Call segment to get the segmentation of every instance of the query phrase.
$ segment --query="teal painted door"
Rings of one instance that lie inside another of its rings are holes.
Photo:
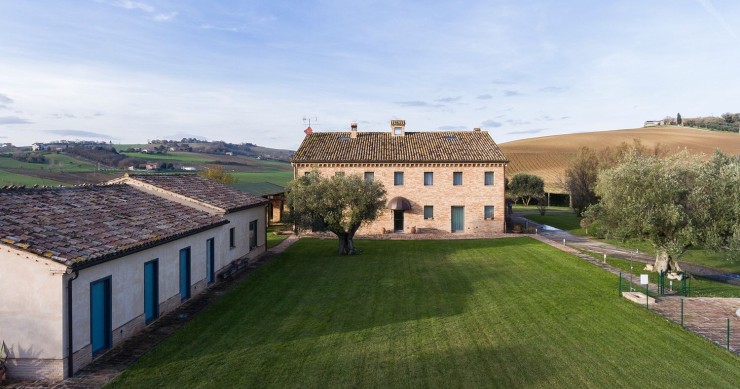
[[[153,260],[145,263],[144,274],[144,297],[145,321],[147,324],[158,317],[158,260]]]
[[[452,206],[451,209],[451,232],[464,232],[464,206]]]
[[[404,230],[404,211],[402,210],[394,210],[394,231],[397,232],[403,232]]]
[[[191,278],[191,268],[190,247],[180,250],[179,259],[179,269],[180,291],[181,301],[190,298],[191,294],[190,290]]]
[[[93,355],[111,347],[111,335],[112,331],[111,326],[111,315],[112,311],[111,306],[111,277],[106,278],[90,283],[90,318],[91,346]]]
[[[207,240],[206,245],[206,254],[207,280],[208,284],[212,284],[215,280],[215,265],[214,252],[215,254],[214,245],[214,238],[212,238]]]

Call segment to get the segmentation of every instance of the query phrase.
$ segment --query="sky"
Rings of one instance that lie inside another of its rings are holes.
[[[302,141],[308,118],[314,131],[348,131],[353,120],[361,131],[387,131],[392,119],[405,119],[407,131],[488,130],[496,142],[566,133],[640,127],[644,121],[680,114],[684,117],[716,115],[740,111],[740,24],[740,2],[735,0],[537,1],[345,1],[39,0],[1,0],[0,5],[0,142],[20,145],[57,140],[96,140],[121,144],[190,137],[296,150]]]

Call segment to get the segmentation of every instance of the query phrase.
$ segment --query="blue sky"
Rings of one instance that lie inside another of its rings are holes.
[[[348,130],[350,122],[358,121],[360,130],[385,131],[391,119],[406,119],[408,130],[469,130],[477,126],[489,131],[497,142],[563,133],[639,127],[643,121],[680,113],[685,117],[740,111],[740,25],[740,2],[700,0],[582,1],[205,1],[116,0],[40,1],[5,0],[0,3],[0,141],[21,145],[58,139],[90,139],[127,143],[193,137],[295,149],[303,139],[304,116],[319,119],[312,127],[320,131]]]

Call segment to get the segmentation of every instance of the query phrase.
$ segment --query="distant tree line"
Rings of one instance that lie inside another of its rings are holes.
[[[683,118],[680,124],[691,127],[709,129],[709,130],[727,132],[740,132],[740,113],[733,113],[727,112],[718,117],[713,116],[690,118]]]
[[[106,166],[121,168],[125,169],[130,166],[138,166],[147,162],[145,160],[124,155],[118,153],[115,148],[109,147],[96,147],[92,148],[86,147],[78,147],[77,146],[67,148],[66,153],[78,156],[88,160],[102,164]]]
[[[180,140],[165,140],[167,139],[159,140],[160,139],[151,140],[147,143],[152,144],[163,144],[184,143],[209,143],[208,141],[195,138],[183,138]]]
[[[624,142],[616,147],[608,147],[597,152],[586,147],[582,147],[566,169],[564,178],[560,185],[571,195],[571,207],[578,216],[582,216],[588,206],[596,203],[598,199],[595,192],[595,188],[598,176],[601,171],[617,166],[627,153],[645,156],[665,157],[667,153],[665,147],[659,144],[651,148],[642,144],[639,140],[635,139],[632,144]]]
[[[21,162],[32,163],[46,163],[47,161],[44,155],[40,153],[30,152],[16,152],[12,154],[12,158]]]
[[[176,151],[181,151],[212,154],[221,154],[230,153],[234,155],[240,155],[258,158],[258,157],[284,161],[289,161],[293,153],[287,150],[259,150],[259,146],[249,142],[237,144],[223,141],[212,141],[200,140],[196,138],[183,138],[180,140],[158,140],[160,139],[151,140],[147,143],[154,145],[166,145],[168,150],[170,147]],[[127,152],[136,150],[130,149]]]

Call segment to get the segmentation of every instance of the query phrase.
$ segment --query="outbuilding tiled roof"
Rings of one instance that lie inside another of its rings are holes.
[[[286,189],[282,186],[273,183],[267,182],[260,182],[258,183],[252,183],[246,184],[241,186],[242,190],[256,196],[264,196],[280,194],[285,193]]]
[[[46,257],[69,266],[86,266],[100,261],[118,258],[122,256],[228,223],[223,217],[214,215],[143,192],[127,185],[107,185],[79,187],[40,189],[20,189],[0,190],[0,245],[6,245]]]
[[[506,158],[487,131],[460,131],[458,132],[407,132],[402,136],[395,136],[389,132],[358,132],[357,137],[353,139],[350,132],[316,132],[306,135],[301,145],[292,159],[294,163],[317,162],[506,162]]]
[[[227,212],[234,212],[267,203],[268,200],[239,190],[227,185],[211,180],[206,179],[194,174],[128,174],[129,178],[154,186],[161,189],[223,209]]]

